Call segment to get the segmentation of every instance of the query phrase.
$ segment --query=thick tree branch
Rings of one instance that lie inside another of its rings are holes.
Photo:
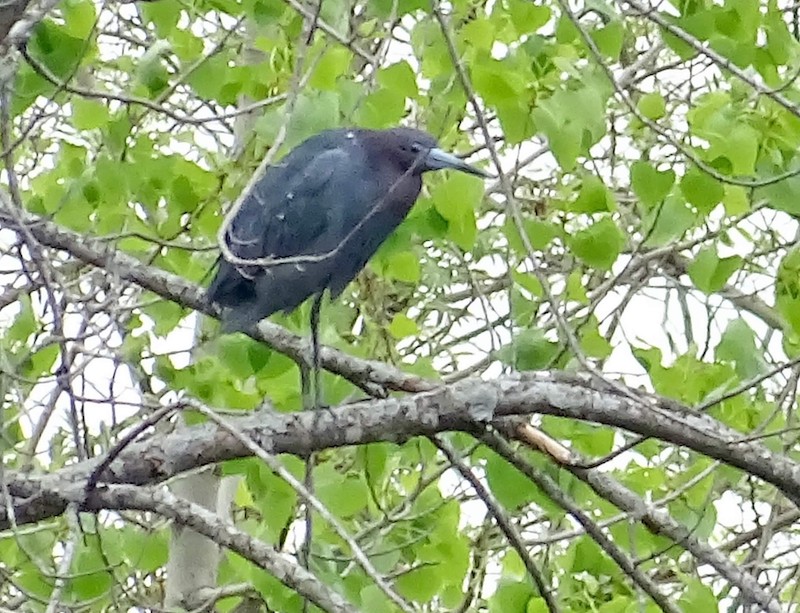
[[[28,0],[2,0],[0,3],[0,40],[3,40],[14,25],[23,15],[28,4]]]
[[[37,2],[27,2],[23,0],[19,2],[8,2],[7,13],[3,13],[3,18],[9,20],[2,23],[3,35],[0,39],[0,57],[7,55],[10,48],[27,41],[36,25],[58,4],[58,0],[41,0]]]
[[[605,424],[686,447],[741,469],[775,486],[788,498],[800,507],[800,465],[776,454],[756,442],[750,442],[720,422],[665,399],[642,395],[640,401],[579,377],[543,372],[502,378],[490,383],[478,380],[466,380],[450,386],[401,398],[367,401],[323,411],[283,414],[264,411],[236,420],[237,429],[270,453],[291,453],[302,457],[323,449],[381,441],[400,442],[416,436],[428,436],[447,431],[475,432],[474,410],[493,404],[496,424],[502,429],[504,417],[545,414]],[[101,476],[97,488],[102,489],[103,483],[154,484],[196,467],[253,454],[239,438],[212,424],[207,424],[137,443],[125,449]],[[37,521],[60,514],[70,503],[85,504],[86,481],[100,460],[91,460],[43,476],[7,475],[17,524]],[[0,527],[8,527],[9,521],[4,509],[0,513]],[[187,400],[180,408],[192,408]]]
[[[89,510],[109,509],[150,511],[168,518],[201,534],[247,559],[269,573],[289,588],[293,589],[325,611],[339,613],[350,613],[356,610],[339,595],[303,568],[265,543],[254,538],[222,520],[212,512],[201,506],[176,497],[166,488],[146,489],[128,486],[108,486],[92,493],[85,505]]]

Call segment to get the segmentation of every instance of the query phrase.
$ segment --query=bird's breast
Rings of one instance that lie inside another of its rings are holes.
[[[406,174],[394,177],[385,196],[385,210],[390,213],[399,217],[401,221],[409,212],[415,203],[420,193],[422,184],[421,178],[417,175]]]

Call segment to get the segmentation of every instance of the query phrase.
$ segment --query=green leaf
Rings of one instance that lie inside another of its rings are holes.
[[[550,436],[560,439],[570,439],[578,452],[591,456],[601,456],[612,450],[614,439],[614,431],[609,428],[551,416],[543,416],[542,421],[542,426]]]
[[[53,581],[48,579],[35,564],[31,563],[19,564],[16,569],[15,585],[26,594],[30,594],[38,597],[38,599],[44,602],[48,600],[53,589]]]
[[[231,561],[232,554],[230,554],[229,563],[235,563],[234,576],[249,582],[259,593],[266,603],[266,610],[293,613],[301,613],[303,609],[303,602],[301,597],[293,590],[287,587],[277,579],[252,563],[248,563],[244,558],[235,558]],[[311,611],[317,612],[310,608]]]
[[[694,47],[669,31],[665,28],[661,28],[661,36],[668,47],[683,60],[687,60],[694,57],[698,54]],[[661,13],[661,16],[671,23],[680,27],[677,19],[671,15]]]
[[[794,175],[784,180],[772,183],[762,188],[755,190],[754,199],[765,198],[767,199],[771,207],[785,212],[795,216],[800,216],[800,176]],[[774,173],[782,172],[777,167],[773,167]]]
[[[43,20],[37,25],[33,35],[28,44],[28,52],[46,67],[57,77],[63,80],[71,76],[82,57],[85,45],[83,38],[72,36],[65,27],[61,27],[48,20]]]
[[[686,590],[678,602],[679,602],[684,611],[715,611],[719,609],[719,603],[710,587],[698,580],[689,580],[688,585]]]
[[[364,473],[364,476],[367,481],[369,487],[374,490],[380,490],[382,483],[386,476],[387,468],[391,468],[389,460],[390,454],[396,452],[396,448],[387,443],[375,443],[363,445],[358,449],[358,453]]]
[[[527,607],[525,613],[547,613],[551,610],[549,606],[546,601],[542,598],[531,598],[528,600]]]
[[[25,370],[27,378],[37,378],[50,373],[60,352],[59,346],[54,343],[37,350],[29,357],[28,362],[29,368]]]
[[[532,294],[533,297],[539,298],[543,297],[543,290],[540,280],[532,273],[524,273],[513,270],[512,273],[512,278],[514,282],[522,287]]]
[[[640,202],[648,208],[650,208],[663,201],[671,189],[675,181],[675,173],[670,169],[663,171],[659,171],[653,167],[651,163],[642,160],[638,160],[631,166],[631,185]]]
[[[562,15],[558,20],[556,26],[556,41],[560,44],[569,44],[579,40],[580,35],[577,29],[570,19],[566,15]]]
[[[385,128],[396,125],[405,114],[406,96],[394,89],[383,87],[364,97],[357,111],[358,123],[365,127],[377,129]]]
[[[360,477],[355,475],[344,477],[331,469],[325,477],[325,470],[319,469],[315,473],[317,477],[317,491],[320,498],[333,513],[340,517],[351,517],[364,509],[369,498],[369,492],[365,483]],[[329,465],[323,465],[323,468]]]
[[[401,611],[396,605],[392,603],[384,593],[377,585],[371,584],[361,590],[360,595],[361,610],[366,611],[384,611],[387,613],[393,613]]]
[[[559,231],[553,223],[536,218],[523,220],[523,225],[528,241],[533,249],[544,250],[551,242],[555,238],[559,235]],[[503,231],[508,242],[511,247],[524,257],[529,254],[524,243],[521,238],[514,220],[509,218],[503,226]]]
[[[582,272],[579,270],[573,270],[570,274],[567,281],[566,294],[567,299],[578,302],[582,304],[588,304],[589,302],[585,283]]]
[[[726,184],[724,187],[725,191],[725,195],[723,199],[723,203],[726,213],[733,216],[743,214],[750,210],[751,206],[747,190],[743,187],[735,185]]]
[[[751,379],[763,373],[767,368],[762,355],[763,350],[756,344],[755,334],[743,319],[739,318],[729,323],[716,350],[716,357],[720,360],[727,360],[735,362],[737,373],[741,381]]]
[[[184,316],[184,312],[181,306],[175,303],[164,300],[160,300],[156,302],[143,307],[142,311],[152,318],[155,324],[154,329],[155,334],[162,336],[173,330]]]
[[[26,343],[30,335],[39,328],[33,309],[30,296],[24,293],[18,302],[20,308],[19,312],[10,328],[6,331],[5,336],[9,341],[18,341]]]
[[[531,115],[531,108],[520,99],[515,99],[498,103],[495,106],[499,120],[503,129],[504,134],[506,141],[510,144],[518,144],[532,137],[535,133],[535,125]]]
[[[580,231],[569,240],[571,251],[588,265],[604,270],[610,270],[625,243],[624,236],[612,219],[606,216],[588,228]]]
[[[477,228],[475,220],[475,210],[483,196],[483,184],[480,180],[462,173],[450,173],[446,179],[431,190],[431,198],[436,210],[448,223],[448,229],[447,236],[465,251],[472,249],[477,233]]]
[[[502,555],[501,574],[507,580],[523,580],[527,574],[527,570],[517,551],[512,548],[508,548]]]
[[[12,97],[11,112],[14,117],[23,112],[41,95],[49,95],[57,88],[37,73],[28,64],[22,63],[16,72],[16,79],[10,93]],[[29,42],[29,51],[31,47]]]
[[[166,52],[168,45],[165,41],[159,41],[144,53],[140,59],[137,69],[137,80],[147,89],[146,94],[154,98],[161,94],[169,85],[170,75],[162,60],[161,54]]]
[[[201,98],[214,99],[220,94],[222,88],[227,80],[229,72],[227,60],[224,54],[216,54],[208,58],[204,58],[201,64],[188,75],[186,81]]]
[[[605,102],[609,94],[608,84],[605,78],[589,74],[579,83],[571,82],[565,87],[557,91],[550,97],[538,103],[532,114],[537,126],[547,137],[552,151],[562,168],[568,171],[573,169],[578,156],[586,152],[606,134]]]
[[[141,6],[140,9],[145,22],[153,24],[161,38],[167,38],[171,32],[176,26],[181,15],[181,4],[176,0],[159,0],[159,2],[146,3]]]
[[[124,554],[130,564],[140,571],[147,573],[155,572],[167,562],[168,554],[168,537],[162,533],[149,534],[131,527],[120,533],[120,553]]]
[[[594,175],[584,175],[581,187],[578,197],[569,207],[572,212],[579,213],[591,213],[604,212],[616,210],[617,204],[613,194],[608,190],[603,181]]]
[[[765,15],[764,23],[766,34],[766,48],[772,61],[777,65],[788,64],[791,60],[792,56],[798,54],[798,43],[790,31],[781,13],[773,4]]]
[[[396,586],[399,593],[409,599],[421,603],[426,603],[439,593],[442,586],[442,580],[437,566],[422,566],[401,575],[396,581]]]
[[[775,306],[785,321],[796,335],[800,333],[800,249],[796,245],[786,254],[779,264],[776,281],[775,294]]]
[[[475,16],[476,18],[470,21],[461,29],[460,34],[462,39],[468,42],[469,46],[474,49],[483,51],[490,52],[494,43],[497,39],[497,33],[491,20]]]
[[[419,335],[419,329],[415,321],[401,313],[397,313],[392,320],[388,329],[390,333],[394,338],[399,339],[405,338],[411,336],[415,336]]]
[[[260,463],[248,463],[246,467],[246,483],[249,488],[254,507],[264,509],[262,517],[262,525],[266,539],[270,542],[276,542],[295,511],[296,493],[286,482]],[[293,469],[291,472],[297,477],[299,472]]]
[[[710,156],[722,155],[730,161],[733,174],[742,175],[749,175],[753,173],[758,156],[761,137],[757,131],[748,125],[740,123],[725,131],[723,139],[709,150]]]
[[[533,112],[533,116],[537,125],[547,138],[552,151],[562,169],[569,172],[574,169],[578,156],[584,150],[581,145],[583,137],[583,131],[579,125],[573,122],[562,123],[554,117],[544,108],[540,107]]]
[[[407,61],[403,60],[380,69],[377,74],[378,83],[385,88],[394,90],[399,94],[408,98],[414,98],[418,96],[418,88],[415,73]]]
[[[110,114],[106,105],[99,101],[75,97],[72,101],[72,123],[75,128],[79,130],[91,130],[105,126],[110,121]]]
[[[244,0],[243,5],[248,16],[256,23],[260,25],[270,25],[275,23],[282,15],[284,11],[285,5],[278,0]],[[230,10],[236,10],[239,3],[232,5]]]
[[[710,294],[720,291],[734,272],[741,266],[742,258],[738,256],[719,258],[716,249],[712,247],[706,247],[700,251],[687,268],[688,273],[695,286],[706,294]]]
[[[724,189],[721,183],[706,173],[694,166],[692,166],[686,173],[681,180],[680,185],[681,190],[689,203],[695,206],[701,214],[707,215],[724,197]]]
[[[435,543],[420,552],[420,559],[437,562],[439,574],[443,581],[452,585],[461,586],[469,568],[470,554],[470,542],[457,532],[460,513],[456,512],[451,515],[452,521],[441,520],[437,523],[438,527],[435,537]]]
[[[245,379],[255,373],[250,359],[242,359],[247,355],[249,346],[253,343],[250,338],[240,334],[227,334],[220,337],[216,342],[216,352],[221,364],[225,366],[230,372],[240,379]]]
[[[262,343],[256,342],[250,342],[247,348],[247,357],[253,372],[257,373],[263,369],[272,359],[277,357],[276,353]]]
[[[574,561],[571,570],[572,573],[580,573],[585,571],[594,576],[609,575],[613,575],[616,571],[614,564],[604,553],[598,544],[593,540],[587,536],[583,536],[574,541],[570,547],[575,549]]]
[[[602,359],[609,357],[612,351],[611,345],[607,339],[600,334],[597,318],[592,315],[587,322],[580,328],[580,343],[581,347],[587,356]]]
[[[548,340],[540,329],[528,329],[517,333],[510,345],[505,347],[499,352],[498,358],[505,362],[511,364],[519,371],[537,370],[548,366],[558,353],[560,349],[558,343]]]
[[[616,20],[609,22],[606,26],[591,32],[591,36],[600,51],[609,58],[617,59],[621,53],[625,31],[621,21]]]
[[[347,69],[352,59],[352,53],[344,47],[337,46],[328,50],[317,63],[314,71],[309,81],[309,85],[317,89],[326,90],[332,90],[336,88],[337,80],[347,73]]]
[[[524,613],[526,610],[528,601],[535,596],[531,586],[530,582],[510,582],[502,580],[498,588],[489,600],[489,613],[513,613],[517,612]]]
[[[519,472],[503,458],[492,452],[487,452],[488,456],[485,465],[485,473],[489,487],[494,495],[504,508],[511,510],[520,508],[531,500],[534,487],[530,480]]]
[[[309,137],[323,130],[338,127],[340,118],[339,105],[339,98],[336,93],[323,91],[317,92],[312,90],[300,94],[297,99],[293,119],[290,123],[287,132],[287,146],[294,146]],[[274,127],[276,131],[283,120],[282,116]]]
[[[80,600],[86,600],[98,597],[106,593],[113,583],[113,577],[110,573],[102,553],[92,543],[97,543],[96,539],[92,540],[79,549],[73,564],[73,576],[69,584],[71,592]]]
[[[421,272],[419,259],[412,251],[402,251],[393,253],[389,256],[386,263],[385,272],[387,277],[410,283],[416,283],[420,280]]]
[[[94,4],[91,0],[69,0],[60,4],[65,23],[65,29],[70,35],[80,39],[84,39],[88,37],[95,24],[97,17]]]
[[[657,554],[662,551],[671,544],[668,540],[657,536],[650,532],[642,525],[626,526],[620,523],[617,523],[611,526],[609,530],[614,541],[622,548],[626,550],[630,550],[634,548],[644,556]]]
[[[517,35],[522,36],[534,32],[548,23],[551,17],[551,11],[549,7],[536,5],[526,0],[508,0],[506,7],[512,23],[516,31]]]
[[[687,116],[690,126],[694,131],[704,136],[715,137],[722,132],[717,126],[726,124],[730,121],[728,114],[731,104],[731,95],[729,91],[723,90],[713,90],[708,93],[699,97],[696,104],[688,111]]]
[[[489,57],[485,57],[479,60],[474,61],[470,68],[474,87],[488,105],[495,105],[518,99],[523,94],[526,85],[520,76],[514,73],[508,61],[495,60]]]
[[[180,60],[185,63],[189,63],[198,60],[202,54],[204,46],[202,39],[190,32],[184,30],[176,29],[171,32],[170,37],[172,44],[172,49]]]
[[[641,98],[640,97],[637,107],[640,113],[649,119],[653,120],[657,120],[663,117],[666,113],[666,103],[662,95],[655,92],[644,94]]]
[[[680,193],[671,192],[667,197],[662,205],[654,208],[650,211],[644,221],[643,225],[646,229],[647,238],[645,245],[649,247],[656,247],[666,245],[682,237],[687,230],[694,226],[696,219],[696,215],[683,199]]]

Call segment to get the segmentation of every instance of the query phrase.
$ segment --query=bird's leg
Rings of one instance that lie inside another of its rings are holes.
[[[304,364],[301,368],[301,382],[304,405],[304,409],[318,410],[321,406],[322,399],[321,382],[321,366],[319,333],[320,315],[323,292],[321,292],[314,297],[311,308],[310,319],[312,354],[310,378],[308,366]],[[305,568],[309,568],[313,527],[313,520],[311,506],[308,502],[305,506],[305,536],[300,557],[301,562]],[[304,482],[307,492],[314,494],[313,471],[315,460],[315,455],[312,451],[307,458]],[[304,605],[304,611],[308,603],[307,600]],[[310,386],[314,390],[309,390]]]
[[[301,392],[303,411],[315,410],[315,398],[312,389],[312,369],[306,360],[299,360],[298,365],[300,372]],[[312,517],[310,505],[306,502],[304,506],[305,533],[302,545],[298,553],[298,561],[305,568],[309,569],[312,527]],[[304,485],[307,491],[313,494],[313,480],[312,473],[316,455],[312,453],[305,458],[305,466]],[[304,610],[308,606],[304,603]]]
[[[304,514],[305,526],[305,533],[303,542],[299,557],[301,565],[306,569],[310,569],[310,562],[312,538],[313,524],[312,508],[310,503],[306,501]],[[315,454],[312,452],[306,459],[305,473],[304,478],[304,485],[308,493],[314,495],[313,468],[315,461]]]
[[[321,305],[324,292],[321,292],[314,297],[311,309],[310,318],[312,349],[312,365],[314,394],[313,401],[313,406],[314,410],[321,408],[322,395],[321,386],[321,363],[319,333],[320,317]]]
[[[302,408],[305,411],[314,409],[314,401],[311,390],[312,381],[311,370],[305,360],[298,360],[297,364],[300,372]]]

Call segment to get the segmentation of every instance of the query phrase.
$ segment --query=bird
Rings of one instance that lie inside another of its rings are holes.
[[[326,289],[335,300],[364,267],[379,247],[408,214],[421,192],[423,172],[452,169],[487,179],[490,175],[440,148],[435,138],[426,132],[409,127],[375,130],[354,127],[324,131],[303,141],[276,164],[268,167],[230,218],[221,238],[238,263],[220,256],[216,273],[208,289],[207,298],[220,308],[224,332],[247,331],[263,319],[279,311],[291,312],[312,296],[316,297],[312,310],[312,335],[316,333],[321,298]]]

